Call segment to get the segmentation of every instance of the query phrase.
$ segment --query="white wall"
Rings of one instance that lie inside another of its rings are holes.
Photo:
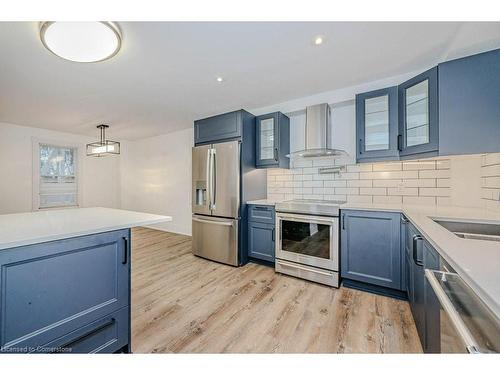
[[[32,211],[33,168],[32,143],[34,137],[45,141],[66,142],[79,145],[79,174],[82,189],[80,207],[98,206],[116,208],[120,208],[120,157],[112,157],[100,158],[88,157],[84,155],[86,143],[96,141],[96,139],[78,135],[10,124],[0,123],[0,214]]]
[[[191,150],[193,143],[193,129],[188,129],[150,138],[124,143],[122,158],[121,200],[123,209],[127,209],[172,216],[174,221],[156,226],[156,228],[183,234],[191,235]]]

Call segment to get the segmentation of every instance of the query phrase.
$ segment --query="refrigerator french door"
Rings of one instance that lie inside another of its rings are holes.
[[[234,141],[192,147],[192,210],[193,254],[219,262],[237,266],[239,262],[238,255],[238,236],[240,201],[240,141]]]

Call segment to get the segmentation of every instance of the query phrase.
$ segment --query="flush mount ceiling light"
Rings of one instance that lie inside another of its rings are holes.
[[[318,37],[315,37],[314,42],[315,45],[320,45],[324,43],[324,37],[320,36],[316,36]]]
[[[47,49],[56,55],[67,60],[78,62],[99,62],[111,58],[120,50],[121,44],[121,34],[117,26],[111,22],[54,22],[42,22],[40,25],[40,37],[42,42]]]
[[[224,78],[223,80],[223,77],[218,77],[217,76],[216,81],[220,83],[223,82]]]
[[[115,154],[120,154],[120,143],[116,141],[106,140],[105,135],[105,130],[110,126],[102,124],[97,126],[98,129],[100,129],[100,141],[98,142],[87,144],[86,147],[87,156],[94,156],[98,157]]]

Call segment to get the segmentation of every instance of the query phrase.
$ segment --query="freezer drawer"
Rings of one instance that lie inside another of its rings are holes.
[[[193,215],[192,220],[192,248],[193,254],[205,258],[215,261],[235,266],[239,265],[238,252],[238,220],[212,217],[208,216]]]

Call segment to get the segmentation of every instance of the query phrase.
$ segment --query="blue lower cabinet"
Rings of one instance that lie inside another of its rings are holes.
[[[94,351],[99,351],[96,342],[102,337],[101,345],[106,345],[109,337],[108,333],[120,326],[120,340],[116,340],[117,345],[128,343],[129,317],[117,311],[128,310],[130,303],[130,231],[127,229],[8,249],[0,251],[0,350],[4,352],[31,351],[56,341],[62,345],[78,345],[78,351],[84,351],[84,342],[92,341],[96,346]],[[64,337],[68,337],[73,343],[65,342]],[[106,325],[99,323],[102,319],[108,322]],[[108,343],[108,350],[115,347]]]
[[[252,258],[273,262],[275,261],[275,227],[274,225],[256,222],[249,222],[248,227],[248,256]]]
[[[342,210],[341,237],[341,274],[342,278],[398,290],[402,289],[402,252],[400,238],[400,227],[401,215],[397,213],[349,210]]]
[[[440,303],[435,294],[436,293],[430,293],[431,288],[428,282],[427,278],[424,278],[424,293],[425,327],[425,338],[424,351],[427,353],[441,353],[440,320]],[[426,241],[424,241],[423,248],[424,269],[440,270],[440,258],[438,254],[430,244]]]

